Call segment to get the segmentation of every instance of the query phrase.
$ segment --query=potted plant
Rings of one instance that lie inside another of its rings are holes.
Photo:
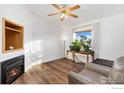
[[[89,52],[91,47],[91,39],[88,39],[86,36],[82,35],[83,36],[79,36],[81,37],[80,42],[82,47],[82,51]]]
[[[69,45],[70,50],[75,51],[80,51],[81,47],[81,45],[80,41],[76,40],[73,42],[72,42],[70,46]]]

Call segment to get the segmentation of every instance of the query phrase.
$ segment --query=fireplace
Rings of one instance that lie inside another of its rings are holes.
[[[1,67],[1,77],[2,75],[1,79],[1,83],[4,84],[9,84],[16,80],[18,77],[24,73],[24,55],[22,56],[20,56],[6,61],[2,62]]]

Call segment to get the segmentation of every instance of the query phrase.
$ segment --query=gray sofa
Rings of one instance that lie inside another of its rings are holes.
[[[113,63],[113,67],[112,68],[105,66],[93,63],[86,63],[85,68],[86,69],[84,69],[78,73],[71,71],[68,73],[69,84],[124,84],[124,57],[121,57],[117,59],[118,60]]]

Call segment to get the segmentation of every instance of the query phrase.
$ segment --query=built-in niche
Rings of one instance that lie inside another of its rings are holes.
[[[2,36],[3,41],[2,39],[3,43],[2,42],[3,46],[2,44],[3,49],[3,53],[14,51],[20,50],[23,49],[23,33],[24,27],[22,25],[18,24],[15,22],[11,20],[9,20],[5,18],[2,19],[3,27],[3,34],[2,32],[3,38]]]

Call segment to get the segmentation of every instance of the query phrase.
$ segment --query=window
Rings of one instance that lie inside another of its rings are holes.
[[[73,42],[75,40],[79,40],[80,41],[82,36],[86,37],[88,41],[90,39],[91,40],[92,39],[92,35],[91,31],[81,31],[79,32],[74,32],[73,37]]]
[[[91,44],[92,40],[92,35],[91,31],[80,31],[78,32],[74,32],[73,37],[73,42],[78,42],[80,44],[81,48],[80,50],[85,51],[87,52],[92,50]]]

